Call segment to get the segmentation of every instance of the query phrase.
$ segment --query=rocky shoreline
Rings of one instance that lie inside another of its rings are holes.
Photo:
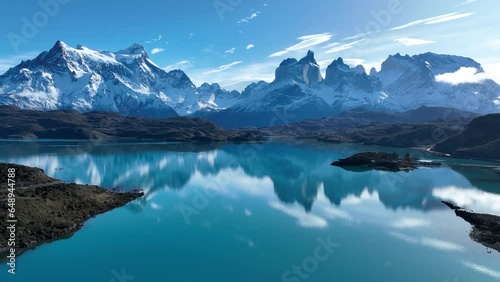
[[[495,250],[500,252],[500,217],[495,215],[476,213],[472,212],[448,202],[441,201],[451,209],[454,210],[456,215],[460,217],[472,225],[472,230],[470,236],[473,240],[487,247]]]
[[[17,222],[15,227],[16,233],[16,253],[19,254],[26,250],[47,242],[70,236],[81,228],[88,219],[126,204],[133,200],[143,196],[143,192],[125,193],[115,193],[97,186],[89,185],[67,184],[47,176],[41,169],[13,164],[0,163],[0,182],[2,186],[0,193],[0,201],[3,206],[7,206],[8,191],[6,186],[7,180],[7,171],[10,167],[15,169],[15,215]],[[0,223],[0,255],[5,253],[13,246],[8,246],[9,233],[6,220],[7,212],[3,213]]]

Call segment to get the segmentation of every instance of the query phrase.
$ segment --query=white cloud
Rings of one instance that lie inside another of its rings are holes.
[[[360,42],[364,41],[364,39],[363,39],[344,44],[334,43],[328,45],[323,48],[330,48],[324,53],[328,54],[342,51],[350,49]]]
[[[278,57],[284,55],[288,53],[289,52],[285,50],[283,51],[279,51],[274,53],[269,56],[270,57]]]
[[[473,14],[474,13],[448,13],[450,14],[445,14],[433,17],[418,20],[410,22],[406,24],[395,27],[390,29],[391,30],[398,30],[403,29],[414,26],[424,24],[435,24],[467,17]]]
[[[23,60],[33,59],[40,53],[38,52],[30,52],[28,53],[22,54],[9,57],[0,58],[0,74],[2,74],[10,68],[15,66],[19,64]]]
[[[154,202],[150,202],[152,203],[150,204],[152,209],[157,210],[158,210],[162,209],[162,206]]]
[[[410,229],[424,227],[430,226],[432,224],[428,221],[423,219],[413,218],[405,218],[407,217],[399,219],[391,224],[391,226],[397,229]]]
[[[145,43],[152,43],[160,41],[163,37],[160,33],[157,38],[154,38],[146,41]]]
[[[500,279],[500,271],[497,271],[482,265],[477,264],[469,262],[463,261],[462,260],[462,264],[467,267],[473,270],[478,272],[489,276],[495,279]]]
[[[483,68],[490,78],[500,84],[500,63],[492,63],[490,64],[485,64],[484,63]]]
[[[249,16],[241,19],[236,22],[239,24],[244,23],[248,23],[252,20],[256,18],[261,12],[259,11],[257,11],[253,13]]]
[[[224,65],[222,65],[215,69],[206,72],[203,74],[209,74],[218,73],[229,69],[234,66],[242,63],[242,61],[237,61]]]
[[[412,46],[429,44],[436,43],[436,41],[420,39],[410,38],[398,38],[394,40],[396,42],[402,44],[406,46]]]
[[[163,52],[167,49],[164,48],[153,48],[151,51],[152,54],[155,54]]]
[[[340,40],[343,41],[349,41],[359,39],[365,37],[370,34],[370,32],[367,32],[363,33],[359,33],[352,36],[346,37]]]
[[[449,17],[444,17],[437,19],[432,20],[425,23],[427,25],[431,24],[435,24],[445,22],[459,19],[464,18],[470,16],[475,13],[461,13],[463,14],[458,14],[447,16]]]
[[[481,212],[500,215],[500,195],[474,189],[465,189],[454,186],[445,187],[436,189],[432,191],[433,196],[439,199],[452,202],[459,206]]]
[[[466,250],[463,246],[456,244],[452,242],[442,240],[434,238],[426,237],[418,238],[397,232],[390,232],[389,234],[393,237],[411,244],[420,245],[442,251],[451,252],[449,251],[458,252],[463,252]]]
[[[310,228],[324,228],[328,226],[328,222],[323,218],[319,216],[308,213],[299,205],[293,204],[295,205],[285,205],[280,202],[274,201],[269,203],[271,207],[284,213],[296,219],[297,219],[299,225],[303,227]]]
[[[465,84],[470,83],[480,83],[487,79],[491,79],[490,75],[484,72],[480,72],[475,68],[469,67],[461,67],[459,70],[453,73],[446,73],[439,75],[435,76],[436,81],[441,82],[447,83],[453,85]]]
[[[303,36],[296,38],[302,42],[300,42],[287,48],[284,50],[276,52],[268,56],[271,57],[278,57],[293,51],[297,51],[309,48],[320,44],[329,41],[333,35],[329,33],[322,33],[320,34],[315,34]]]
[[[189,33],[189,39],[191,40],[194,36],[196,34],[192,33]]]
[[[210,82],[208,83],[217,82],[224,88],[230,90],[235,89],[239,91],[243,90],[248,84],[262,80],[269,82],[273,80],[276,67],[281,62],[274,60],[266,60],[266,61],[257,63],[235,66],[230,76],[223,72],[210,72],[212,69],[199,69],[190,72],[189,76],[196,85],[200,85],[204,82]]]
[[[465,1],[456,5],[456,7],[467,5],[473,3],[477,1],[478,0],[465,0]]]
[[[188,60],[181,60],[181,61],[165,66],[163,69],[167,71],[176,69],[180,69],[185,70],[191,67],[192,67],[191,62]]]
[[[247,209],[245,209],[244,212],[247,217],[253,216],[251,215],[253,214],[251,210]]]
[[[236,48],[234,46],[233,48],[226,50],[225,53],[232,54],[235,52]]]
[[[363,59],[343,59],[344,63],[348,65],[353,66],[361,65],[366,61]]]
[[[443,251],[451,251],[462,252],[466,250],[463,246],[447,241],[431,238],[425,237],[421,239],[421,244],[428,247]]]
[[[253,48],[256,46],[253,44],[249,44],[246,46],[246,50],[248,50]]]

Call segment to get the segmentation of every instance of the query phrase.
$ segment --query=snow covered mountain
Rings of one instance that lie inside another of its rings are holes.
[[[326,70],[326,77],[324,83],[324,87],[319,91],[315,92],[333,107],[334,111],[338,113],[357,108],[365,108],[383,110],[387,110],[395,106],[384,100],[388,97],[382,90],[382,85],[380,80],[376,77],[367,75],[363,66],[359,65],[353,68],[344,63],[343,58],[338,58],[329,65]]]
[[[285,59],[275,71],[275,80],[271,83],[260,82],[251,84],[243,92],[240,101],[224,110],[204,116],[224,126],[234,127],[241,126],[265,126],[289,123],[302,119],[326,117],[350,110],[357,109],[391,112],[401,112],[419,108],[423,106],[451,108],[481,114],[500,112],[500,86],[491,79],[477,79],[466,81],[452,81],[451,78],[464,69],[472,68],[480,75],[484,72],[480,64],[469,58],[429,53],[414,56],[395,54],[383,62],[380,73],[373,68],[368,75],[363,66],[350,67],[340,58],[333,61],[326,69],[326,77],[322,79],[320,70],[312,51],[308,51],[307,55],[298,61],[294,59]]]
[[[191,114],[201,109],[216,109],[228,107],[238,99],[239,92],[226,93],[217,85],[203,85],[198,89],[181,69],[166,72],[151,61],[143,47],[138,44],[133,44],[129,48],[114,52],[95,50],[79,45],[75,49],[58,40],[50,51],[42,53],[33,60],[23,61],[0,77],[0,104],[11,104],[22,108],[42,110],[73,109],[83,112],[98,110],[116,112],[126,115],[153,117],[168,117]]]
[[[274,81],[270,83],[262,81],[249,84],[242,93],[224,90],[216,83],[211,84],[205,83],[197,88],[182,70],[166,72],[151,61],[143,47],[137,44],[116,52],[93,50],[80,45],[73,49],[59,40],[50,51],[42,53],[32,60],[22,62],[0,76],[0,104],[14,105],[21,108],[42,110],[73,109],[83,112],[98,110],[116,112],[126,115],[153,117],[170,117],[180,115],[204,117],[228,127],[251,126],[270,126],[284,124],[311,118],[328,117],[348,110],[359,109],[393,112],[401,112],[425,106],[452,108],[482,114],[500,111],[500,86],[492,80],[484,78],[484,72],[480,64],[469,58],[428,53],[413,56],[396,54],[388,57],[382,64],[379,72],[372,68],[368,74],[363,66],[349,67],[341,57],[333,61],[326,69],[326,77],[322,77],[320,69],[312,51],[308,51],[305,57],[299,60],[291,58],[285,60],[276,68]],[[470,76],[464,80],[464,71]]]
[[[413,109],[423,106],[435,106],[452,108],[482,114],[491,113],[500,111],[500,86],[491,79],[478,79],[464,80],[457,74],[464,69],[474,69],[479,77],[484,71],[480,64],[469,58],[447,55],[442,55],[431,53],[427,53],[414,56],[395,54],[382,63],[381,71],[372,75],[381,79],[385,93],[389,95],[391,102],[400,106],[402,110]],[[445,77],[449,79],[440,79]]]
[[[223,126],[228,127],[254,126],[261,127],[280,125],[298,121],[310,118],[317,118],[330,116],[334,114],[333,108],[323,99],[319,96],[315,94],[313,90],[317,90],[321,88],[323,84],[323,79],[321,75],[319,66],[314,58],[314,53],[310,50],[305,57],[298,61],[295,59],[287,59],[283,61],[275,71],[275,79],[272,83],[260,82],[250,84],[242,93],[242,99],[232,106],[224,110],[200,116],[211,120]]]

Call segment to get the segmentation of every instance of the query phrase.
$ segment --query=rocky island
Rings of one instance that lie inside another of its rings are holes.
[[[15,248],[18,255],[27,249],[35,247],[46,242],[69,236],[80,229],[87,220],[95,216],[124,205],[137,198],[143,196],[143,192],[123,193],[115,193],[99,187],[90,185],[67,184],[47,176],[42,169],[13,164],[0,163],[0,182],[2,186],[0,193],[0,201],[2,206],[7,207],[9,190],[5,187],[8,182],[8,168],[14,168],[15,189],[14,193],[15,199],[15,231],[16,235]],[[0,253],[5,260],[4,254],[13,247],[7,244],[10,232],[7,228],[7,210],[3,207],[0,224]]]
[[[411,156],[408,154],[401,158],[397,153],[374,152],[363,152],[351,156],[347,158],[341,159],[331,163],[331,165],[345,168],[348,167],[352,167],[364,170],[368,169],[372,169],[390,171],[404,171],[413,170],[419,167],[433,167],[440,166],[441,163],[429,161],[423,161]]]
[[[463,219],[472,225],[472,230],[470,236],[473,240],[489,248],[496,250],[500,253],[500,217],[495,215],[476,213],[472,212],[448,202],[441,201],[451,209],[455,211],[455,214]]]

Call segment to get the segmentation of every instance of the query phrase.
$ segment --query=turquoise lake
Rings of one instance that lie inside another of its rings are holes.
[[[82,229],[69,238],[44,244],[19,256],[15,276],[8,274],[6,264],[0,267],[0,281],[47,282],[70,282],[243,281],[318,281],[322,282],[393,281],[479,282],[500,281],[500,253],[488,253],[485,247],[469,239],[470,226],[440,202],[446,200],[476,211],[500,215],[500,175],[488,170],[454,165],[431,169],[419,169],[410,172],[352,171],[330,166],[331,162],[358,152],[370,150],[393,150],[402,153],[408,151],[346,144],[317,144],[291,143],[190,145],[169,143],[54,141],[0,141],[0,161],[40,167],[50,176],[70,182],[99,185],[109,189],[116,187],[124,191],[143,188],[145,196],[122,207],[90,219]],[[448,163],[500,165],[493,163],[424,156],[429,159],[439,159]]]

